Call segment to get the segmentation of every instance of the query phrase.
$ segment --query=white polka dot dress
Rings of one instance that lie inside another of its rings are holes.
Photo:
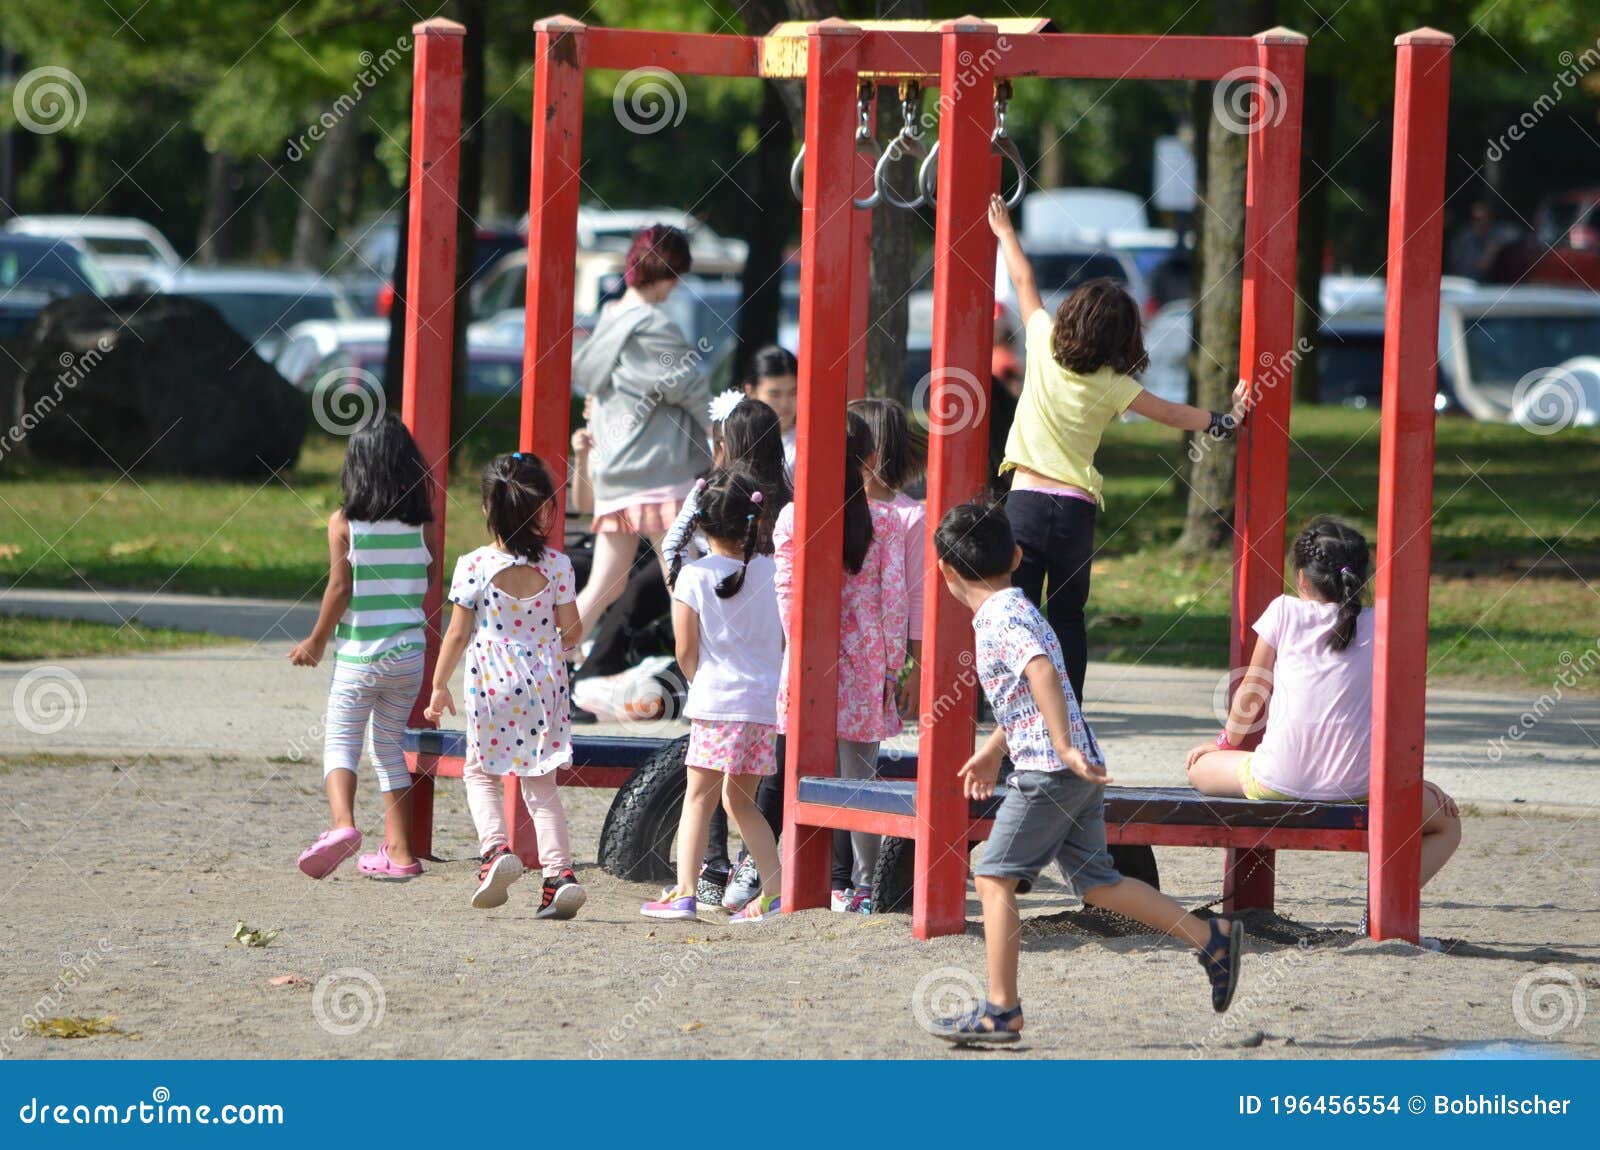
[[[466,658],[465,701],[468,718],[468,759],[476,759],[489,775],[543,776],[572,761],[567,666],[556,616],[556,606],[576,601],[575,578],[569,558],[549,550],[536,564],[488,545],[459,559],[450,588],[450,601],[475,612],[476,622]],[[494,586],[493,579],[509,567],[529,565],[548,581],[539,594],[521,600]]]

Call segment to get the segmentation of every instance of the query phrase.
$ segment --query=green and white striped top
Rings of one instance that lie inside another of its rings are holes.
[[[396,652],[422,649],[425,643],[425,616],[423,608],[430,558],[422,528],[397,521],[367,522],[349,521],[353,589],[350,603],[335,631],[335,656],[340,662],[370,664]]]

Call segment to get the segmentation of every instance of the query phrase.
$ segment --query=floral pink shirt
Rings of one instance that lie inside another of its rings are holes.
[[[909,636],[912,641],[922,640],[925,588],[926,507],[923,503],[899,491],[887,504],[894,512],[903,534],[903,548],[908,598]]]
[[[841,594],[837,738],[870,743],[899,734],[902,725],[895,697],[898,675],[906,659],[908,616],[903,527],[891,504],[870,502],[874,536],[860,573],[845,573]],[[792,503],[783,508],[773,532],[780,617],[786,634],[790,634],[794,568],[794,507]],[[786,645],[778,703],[779,731],[786,729],[790,645]]]

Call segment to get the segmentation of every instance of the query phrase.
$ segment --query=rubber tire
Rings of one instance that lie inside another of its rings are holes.
[[[666,743],[639,767],[623,787],[619,788],[603,823],[597,860],[607,873],[628,881],[673,881],[677,872],[670,853],[678,828],[686,787],[687,734]]]
[[[914,887],[914,840],[885,836],[874,873],[873,900],[873,913],[902,913],[911,911]],[[1140,879],[1159,890],[1159,875],[1152,847],[1144,845],[1121,845],[1108,847],[1119,872],[1125,877]]]

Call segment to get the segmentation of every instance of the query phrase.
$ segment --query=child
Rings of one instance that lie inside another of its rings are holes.
[[[1362,594],[1370,573],[1370,548],[1360,532],[1335,519],[1315,521],[1295,539],[1292,552],[1298,596],[1276,597],[1253,626],[1258,637],[1248,670],[1235,693],[1226,725],[1213,743],[1193,748],[1185,759],[1190,784],[1206,794],[1254,799],[1366,803],[1371,749],[1373,614],[1362,609]],[[1425,886],[1453,854],[1460,842],[1461,826],[1456,803],[1437,785],[1424,783],[1421,837],[1421,885]],[[1266,729],[1254,751],[1240,750],[1247,737],[1262,729]]]
[[[677,661],[691,684],[685,711],[692,724],[686,761],[688,778],[678,835],[678,884],[641,908],[643,916],[662,919],[698,918],[695,883],[712,813],[720,794],[762,876],[760,891],[731,917],[732,924],[757,922],[779,911],[780,868],[775,835],[755,802],[758,781],[774,775],[778,682],[784,640],[777,610],[774,560],[756,553],[764,516],[764,493],[758,480],[746,471],[723,469],[713,473],[699,492],[696,524],[709,541],[710,553],[686,566],[676,562],[670,571]]]
[[[1003,511],[979,501],[954,508],[943,518],[935,538],[939,569],[950,592],[973,611],[977,671],[996,718],[996,731],[960,770],[968,798],[985,799],[993,794],[1004,756],[1009,753],[1014,769],[974,876],[983,907],[988,967],[988,999],[963,1017],[937,1020],[934,1034],[957,1043],[1017,1042],[1024,1025],[1017,985],[1020,922],[1015,901],[1053,859],[1085,904],[1102,907],[1177,937],[1195,947],[1211,982],[1213,1008],[1225,1012],[1238,983],[1244,939],[1243,923],[1218,919],[1203,921],[1154,888],[1117,872],[1106,849],[1102,788],[1110,781],[1095,737],[1083,719],[1065,669],[1061,648],[1040,612],[1010,580],[1022,559]]]
[[[924,504],[904,493],[902,488],[920,476],[925,465],[925,441],[914,435],[904,406],[890,399],[870,398],[852,401],[847,409],[863,418],[869,427],[874,451],[864,475],[864,487],[871,502],[890,507],[897,522],[904,564],[907,599],[909,659],[898,690],[897,703],[902,716],[915,717],[919,703],[923,605],[926,514]],[[842,912],[871,913],[870,888],[852,887],[852,840],[849,832],[835,831],[831,909]]]
[[[357,765],[370,727],[371,756],[385,800],[385,841],[378,851],[359,857],[358,870],[370,878],[402,881],[423,873],[410,843],[410,776],[404,756],[404,736],[411,709],[422,685],[425,640],[423,599],[432,558],[428,537],[433,520],[428,469],[407,428],[392,414],[351,435],[341,476],[342,505],[329,519],[330,574],[313,633],[289,652],[293,666],[316,667],[333,639],[336,661],[325,720],[324,773],[332,826],[299,856],[298,867],[311,878],[324,878],[359,849],[362,837],[353,820]]]
[[[908,626],[907,586],[902,528],[892,505],[868,499],[864,477],[877,465],[871,430],[859,413],[847,413],[845,501],[842,509],[844,578],[841,590],[836,732],[839,775],[862,780],[876,775],[879,741],[899,733],[898,678],[906,657]],[[871,914],[872,880],[881,841],[878,835],[852,831],[851,894],[845,908]],[[794,565],[793,504],[780,515],[775,531],[779,605],[786,634],[790,633]],[[786,648],[778,708],[780,730],[787,719],[788,661],[793,648]]]
[[[1142,321],[1136,304],[1117,282],[1102,278],[1082,284],[1060,306],[1053,320],[1043,307],[1030,264],[1019,244],[1003,200],[993,196],[988,217],[1014,285],[1025,330],[1025,377],[999,471],[1014,472],[1005,508],[1023,557],[1014,581],[1034,605],[1043,609],[1063,648],[1068,675],[1076,696],[1082,700],[1087,659],[1085,608],[1089,592],[1096,512],[1103,504],[1101,475],[1092,464],[1106,426],[1128,409],[1169,426],[1223,438],[1232,437],[1242,412],[1243,383],[1236,391],[1234,412],[1217,413],[1166,401],[1148,393],[1133,378],[1149,364],[1141,338]],[[1041,598],[1048,577],[1049,598]]]
[[[753,358],[750,373],[742,386],[746,396],[764,403],[776,413],[780,422],[782,444],[786,466],[791,477],[795,465],[798,380],[798,363],[793,353],[778,345],[768,345],[758,350]]]
[[[567,822],[555,780],[555,770],[572,762],[566,648],[575,645],[581,632],[571,560],[547,545],[555,489],[544,463],[535,455],[519,452],[494,458],[482,472],[482,505],[492,542],[458,559],[448,596],[454,607],[435,667],[431,700],[424,713],[431,722],[457,710],[448,683],[467,652],[467,747],[463,778],[482,853],[479,884],[470,902],[478,908],[504,905],[509,886],[522,875],[522,862],[508,849],[501,779],[515,774],[534,824],[545,881],[536,918],[573,918],[587,898],[572,869]]]
[[[764,495],[764,507],[755,553],[772,555],[771,531],[777,515],[793,498],[785,461],[781,419],[771,407],[739,390],[730,390],[712,398],[709,416],[713,432],[713,461],[716,468],[738,466],[756,479]],[[736,871],[728,855],[728,825],[726,812],[719,806],[713,812],[705,858],[696,887],[697,901],[738,911],[753,898],[761,885],[756,866],[746,852]],[[691,492],[661,547],[670,570],[681,558],[694,534],[703,480]],[[755,798],[775,836],[781,832],[783,787],[781,739],[776,774],[761,778]]]

